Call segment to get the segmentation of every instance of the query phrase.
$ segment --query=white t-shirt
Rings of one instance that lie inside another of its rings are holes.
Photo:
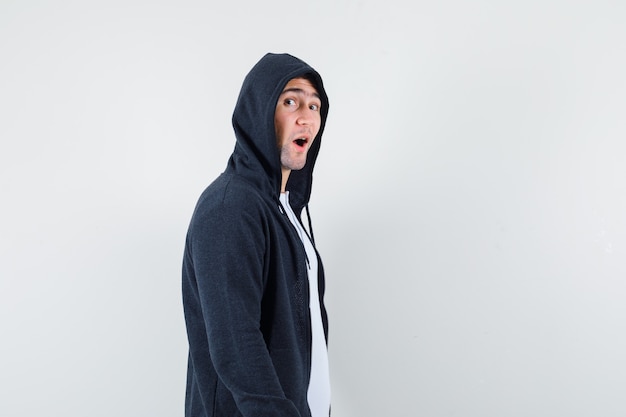
[[[296,229],[304,245],[309,262],[308,270],[310,299],[310,308],[312,331],[312,344],[311,373],[307,396],[309,406],[313,417],[328,417],[330,408],[330,385],[328,355],[323,326],[319,299],[318,280],[318,266],[316,252],[309,238],[292,209],[288,201],[288,192],[280,194],[280,200],[291,222]]]

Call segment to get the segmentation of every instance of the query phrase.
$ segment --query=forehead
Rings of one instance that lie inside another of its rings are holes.
[[[304,78],[293,78],[287,83],[283,89],[282,94],[293,92],[310,96],[314,96],[320,98],[316,88],[314,86],[308,79]]]

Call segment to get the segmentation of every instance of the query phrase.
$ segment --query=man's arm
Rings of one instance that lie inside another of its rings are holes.
[[[300,416],[294,404],[285,397],[260,329],[261,307],[264,284],[263,277],[266,236],[264,219],[249,201],[229,204],[228,201],[207,213],[198,213],[189,237],[189,241],[196,280],[198,299],[206,331],[211,359],[220,379],[232,394],[239,409],[244,416]]]

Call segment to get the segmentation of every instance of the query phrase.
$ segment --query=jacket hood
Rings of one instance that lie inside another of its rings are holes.
[[[281,163],[275,135],[274,117],[277,101],[285,86],[291,79],[306,76],[311,79],[321,98],[321,120],[320,129],[308,152],[305,166],[300,170],[292,170],[286,187],[290,194],[290,203],[298,215],[309,200],[311,192],[313,168],[320,148],[322,135],[328,114],[329,104],[321,77],[313,68],[301,60],[288,54],[276,54],[268,53],[254,66],[245,78],[234,110],[232,121],[236,137],[236,145],[228,164],[228,169],[243,177],[273,199],[278,201],[281,185]]]

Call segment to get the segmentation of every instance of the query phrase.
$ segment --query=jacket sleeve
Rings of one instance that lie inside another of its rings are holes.
[[[243,416],[301,417],[293,402],[287,399],[281,386],[260,329],[261,308],[264,284],[264,275],[267,238],[267,224],[260,210],[248,201],[230,203],[226,201],[207,213],[199,213],[188,236],[197,288],[197,297],[203,317],[211,359],[220,380],[231,393]]]

